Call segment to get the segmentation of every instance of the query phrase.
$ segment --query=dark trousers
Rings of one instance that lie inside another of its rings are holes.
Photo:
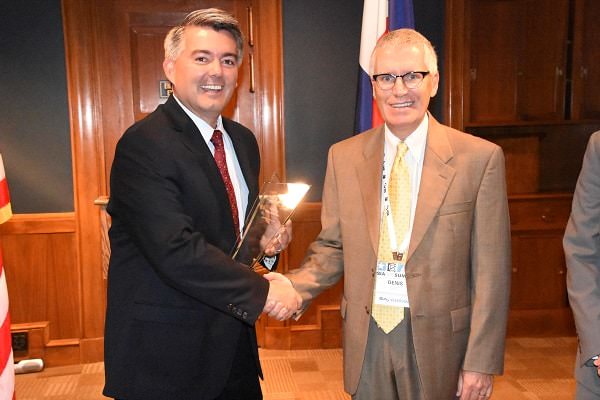
[[[262,400],[263,397],[259,381],[258,372],[256,362],[252,353],[250,341],[248,333],[243,329],[238,340],[237,348],[228,380],[223,391],[215,400]],[[126,400],[124,399],[114,399],[117,400]]]
[[[240,335],[236,352],[229,377],[223,392],[214,400],[262,400],[263,398],[259,380],[257,367],[255,359],[252,353],[249,336],[244,328]]]

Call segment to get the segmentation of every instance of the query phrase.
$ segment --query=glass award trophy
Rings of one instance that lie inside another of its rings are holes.
[[[254,202],[246,220],[243,231],[232,252],[232,258],[237,261],[248,265],[258,272],[262,267],[259,262],[265,254],[265,250],[274,245],[285,228],[286,224],[310,187],[310,185],[299,183],[280,183],[275,175],[271,180],[264,185],[260,193]],[[266,269],[272,270],[267,264]]]

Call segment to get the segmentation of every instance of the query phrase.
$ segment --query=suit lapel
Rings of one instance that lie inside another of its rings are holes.
[[[444,199],[455,174],[455,169],[447,164],[449,160],[453,157],[453,152],[444,128],[429,114],[429,126],[422,173],[415,216],[410,241],[407,262],[415,251],[423,239],[430,225],[438,211]]]
[[[381,179],[384,151],[384,134],[383,125],[363,134],[366,135],[363,153],[364,158],[357,163],[356,167],[363,204],[365,215],[366,215],[367,227],[374,252],[377,253],[379,237],[380,223]]]
[[[209,182],[210,187],[221,204],[229,204],[229,200],[227,194],[223,181],[213,156],[197,127],[175,100],[172,95],[163,106],[166,113],[169,117],[175,130],[180,133],[178,136],[184,145],[193,153],[197,155],[197,159],[201,165],[202,171],[206,176]],[[234,230],[233,222],[232,218],[225,218],[224,222],[233,234]],[[226,211],[231,215],[229,206]]]
[[[250,157],[252,154],[246,147],[242,138],[235,126],[230,120],[223,118],[223,125],[230,137],[232,141],[238,162],[240,166],[245,181],[248,187],[249,193],[248,206],[246,210],[246,218],[252,206],[254,201],[258,195],[257,178],[256,174],[251,167],[252,163]]]

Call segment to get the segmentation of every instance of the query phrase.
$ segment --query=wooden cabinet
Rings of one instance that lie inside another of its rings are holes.
[[[546,196],[512,196],[509,202],[510,211],[513,254],[512,272],[511,309],[537,309],[563,307],[567,306],[567,300],[565,282],[566,267],[562,247],[562,238],[570,212],[571,204],[571,195],[550,195]]]
[[[468,2],[468,52],[465,85],[469,95],[465,118],[467,124],[496,123],[533,120],[560,120],[564,118],[566,88],[567,51],[569,7],[569,0],[481,0]]]
[[[509,207],[511,222],[512,246],[512,275],[510,313],[508,333],[512,335],[563,335],[574,334],[574,327],[568,301],[566,286],[566,267],[562,244],[562,238],[570,213],[572,196],[568,194],[556,194],[552,195],[530,195],[510,196]]]
[[[566,270],[562,245],[562,239],[570,211],[571,199],[589,135],[600,128],[600,96],[596,93],[600,82],[600,44],[597,27],[600,16],[600,0],[446,0],[446,39],[444,72],[446,80],[447,102],[445,122],[453,127],[495,142],[504,149],[511,221],[513,262],[509,335],[536,335],[569,334],[574,332],[566,288]]]
[[[600,2],[596,0],[447,0],[446,57],[444,68],[448,77],[447,87],[449,97],[446,122],[460,129],[468,127],[562,122],[572,120],[600,120],[600,97],[595,89],[600,85],[600,43],[597,39],[597,22],[600,17]]]

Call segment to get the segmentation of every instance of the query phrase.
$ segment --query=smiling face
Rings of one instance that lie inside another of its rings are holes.
[[[236,42],[231,34],[224,30],[216,31],[210,27],[198,26],[187,26],[183,34],[180,53],[175,60],[168,58],[163,62],[163,68],[167,77],[172,84],[174,93],[181,102],[190,110],[209,124],[214,127],[218,117],[231,98],[236,86],[239,66],[237,57],[238,53]]]
[[[407,89],[401,78],[397,79],[393,88],[388,90],[381,90],[375,82],[373,82],[373,95],[383,118],[390,130],[398,137],[403,140],[415,130],[424,118],[430,100],[437,92],[439,80],[439,73],[429,73],[417,89]],[[389,45],[378,48],[373,55],[372,64],[373,74],[390,73],[396,75],[401,75],[413,71],[429,71],[425,61],[424,53],[421,46],[412,44],[413,45]]]

